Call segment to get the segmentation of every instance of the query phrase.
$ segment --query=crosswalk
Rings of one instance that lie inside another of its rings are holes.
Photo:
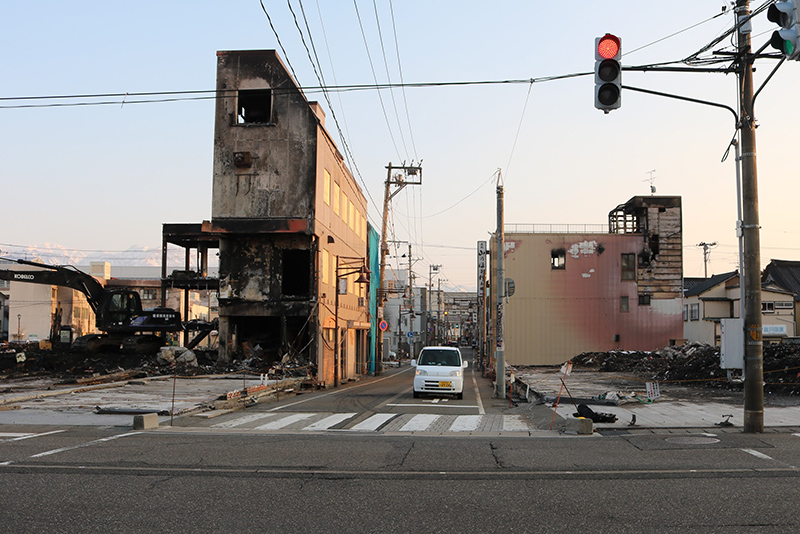
[[[301,412],[284,413],[278,412],[260,412],[262,413],[227,414],[226,420],[210,424],[210,428],[258,431],[287,432],[326,432],[331,431],[361,433],[387,433],[408,434],[417,433],[456,434],[460,435],[494,433],[531,433],[539,431],[520,415],[485,414],[479,415],[411,414],[381,413],[363,413]]]

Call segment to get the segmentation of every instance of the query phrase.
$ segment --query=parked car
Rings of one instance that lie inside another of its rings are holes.
[[[434,346],[423,348],[420,353],[418,359],[411,361],[411,365],[416,368],[413,385],[413,397],[417,398],[423,393],[438,393],[455,394],[458,399],[463,399],[463,380],[464,370],[469,363],[462,358],[460,350],[454,347]]]

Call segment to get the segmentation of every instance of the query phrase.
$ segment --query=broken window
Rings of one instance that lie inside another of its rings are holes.
[[[272,91],[269,89],[259,89],[255,90],[238,90],[237,120],[237,124],[268,124],[272,122]]]
[[[649,239],[649,246],[651,253],[653,257],[658,256],[659,252],[660,252],[659,247],[659,234],[652,234]]]
[[[310,295],[311,285],[311,256],[309,250],[301,249],[293,249],[289,250],[284,250],[282,256],[282,274],[281,291],[284,296],[299,296],[306,297]]]
[[[651,295],[647,294],[643,294],[638,296],[638,304],[641,306],[649,306],[651,303]]]
[[[636,280],[636,255],[632,253],[623,253],[621,256],[621,280]]]
[[[565,265],[566,253],[565,249],[561,248],[562,249],[556,249],[551,251],[551,269],[557,269],[561,270],[565,269]]]
[[[627,296],[622,296],[620,299],[620,311],[623,312],[628,312],[629,310],[629,297]]]

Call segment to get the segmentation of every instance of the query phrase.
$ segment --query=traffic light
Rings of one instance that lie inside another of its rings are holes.
[[[621,107],[621,44],[620,38],[611,34],[595,39],[595,107],[602,110],[606,113]]]
[[[782,28],[773,32],[770,42],[771,45],[787,57],[785,58],[796,60],[800,59],[800,30],[798,27],[798,4],[800,0],[790,0],[788,1],[779,1],[771,5],[768,10],[767,17],[770,21],[778,24]]]

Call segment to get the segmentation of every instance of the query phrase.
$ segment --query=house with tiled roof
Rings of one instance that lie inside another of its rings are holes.
[[[734,271],[712,276],[706,279],[684,279],[684,304],[683,308],[684,336],[687,340],[715,345],[720,345],[721,327],[721,319],[740,318],[741,289],[738,271]],[[763,337],[765,343],[775,343],[786,337],[794,337],[796,333],[794,294],[773,283],[762,283],[762,315]]]

